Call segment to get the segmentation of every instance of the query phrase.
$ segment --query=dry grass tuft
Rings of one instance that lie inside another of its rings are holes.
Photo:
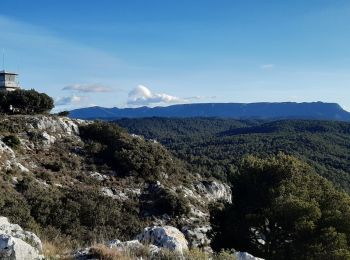
[[[68,255],[67,256],[72,252],[71,246],[70,248],[67,244],[62,243],[58,243],[52,242],[46,240],[44,241],[43,242],[43,253],[45,257],[45,259],[51,260],[60,259],[66,259],[66,260],[70,259],[69,257],[65,258],[64,255]]]

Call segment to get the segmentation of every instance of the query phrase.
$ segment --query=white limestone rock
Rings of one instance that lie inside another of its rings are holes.
[[[57,118],[58,117],[44,116],[34,116],[27,119],[28,122],[26,126],[28,130],[35,129],[57,134],[62,133],[70,135],[74,135],[72,134],[78,135],[79,133],[79,129],[78,125],[80,121],[70,119],[70,118],[63,117]]]
[[[42,140],[42,142],[44,146],[50,146],[55,143],[56,139],[56,137],[52,135],[50,135],[45,131],[41,134]]]
[[[25,260],[40,259],[44,258],[40,254],[42,250],[42,244],[40,239],[33,233],[28,231],[24,231],[19,225],[15,224],[11,224],[6,217],[0,217],[0,259],[11,260],[21,259]]]
[[[103,181],[109,179],[109,177],[105,175],[98,172],[89,172],[90,177],[91,177],[97,180],[98,181]]]
[[[124,201],[128,199],[128,197],[123,191],[116,189],[118,188],[101,187],[101,189],[100,189],[102,194],[107,197],[111,197],[110,198]]]
[[[22,240],[11,236],[10,235],[0,234],[0,259],[7,260],[32,260],[43,259],[43,257],[39,255],[38,250]]]
[[[197,191],[198,192],[207,198],[208,201],[214,201],[223,200],[231,203],[232,201],[232,195],[230,187],[227,184],[221,183],[217,181],[202,181],[195,184],[195,187]]]
[[[136,250],[140,249],[144,247],[144,245],[140,243],[141,242],[137,240],[133,240],[122,242],[120,240],[116,239],[115,240],[109,241],[107,244],[107,246],[111,248],[115,248],[121,250],[125,250],[127,249],[132,250]]]
[[[23,173],[27,173],[30,172],[28,168],[24,167],[21,163],[17,162],[13,162],[12,165],[17,168]]]
[[[17,162],[16,159],[12,159],[10,160],[6,160],[3,162],[3,166],[2,168],[6,170],[16,169],[23,173],[26,173],[30,172],[28,168],[24,167],[21,163]]]
[[[193,247],[207,247],[209,246],[211,241],[208,237],[207,235],[211,228],[209,225],[204,225],[206,226],[200,226],[196,227],[189,229],[191,228],[184,227],[182,230],[188,240],[189,242],[190,240],[190,246]]]
[[[164,248],[181,253],[184,251],[188,250],[188,243],[183,233],[176,228],[171,226],[153,226],[145,228],[143,232],[136,237],[141,243],[146,244],[152,244],[159,247]]]
[[[254,257],[254,256],[246,252],[235,252],[234,255],[237,260],[265,260],[262,258]]]

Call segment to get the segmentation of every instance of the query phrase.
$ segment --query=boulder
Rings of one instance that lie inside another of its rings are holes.
[[[181,253],[186,250],[188,250],[188,243],[183,233],[176,228],[171,226],[154,226],[145,228],[143,232],[136,237],[141,243],[146,244],[152,244],[158,247],[164,248]]]
[[[18,259],[29,260],[44,259],[40,254],[42,250],[42,244],[40,239],[33,233],[28,231],[24,231],[19,225],[15,224],[11,224],[6,217],[0,217],[0,259],[9,260],[14,260]]]
[[[20,239],[10,236],[11,235],[0,234],[0,259],[7,260],[27,260],[42,259],[37,250],[33,247],[27,243]]]

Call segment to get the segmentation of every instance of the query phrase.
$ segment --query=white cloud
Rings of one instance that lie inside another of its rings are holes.
[[[142,85],[140,85],[135,88],[129,92],[128,97],[128,102],[126,102],[130,105],[147,105],[161,103],[177,103],[186,102],[186,99],[182,99],[178,97],[173,96],[163,93],[159,94],[155,93],[153,93],[146,87]]]
[[[72,84],[74,85],[69,85],[64,87],[62,90],[70,90],[74,91],[87,93],[90,92],[98,93],[105,92],[110,92],[113,90],[110,88],[102,85],[96,84]]]
[[[55,101],[55,106],[64,106],[71,105],[75,106],[81,104],[82,102],[86,102],[88,99],[88,98],[84,96],[80,96],[72,95],[74,96],[63,97],[57,98]]]
[[[275,64],[264,64],[259,67],[264,70],[269,70],[275,68]]]

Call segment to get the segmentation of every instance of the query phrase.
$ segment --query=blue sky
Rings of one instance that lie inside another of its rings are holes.
[[[148,105],[152,106],[196,102],[317,101],[336,102],[350,111],[350,1],[344,0],[263,0],[132,0],[128,1],[104,0],[35,0],[2,0],[0,12],[0,47],[5,53],[5,69],[20,72],[20,83],[25,88],[32,88],[46,92],[55,98],[58,110],[95,105],[110,107],[116,106],[121,107]]]

